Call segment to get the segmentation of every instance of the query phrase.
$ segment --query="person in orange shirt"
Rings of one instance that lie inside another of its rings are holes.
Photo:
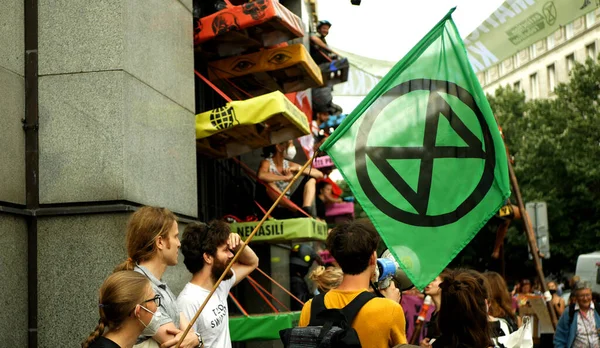
[[[358,221],[352,221],[335,227],[329,234],[326,241],[327,248],[338,263],[343,272],[343,280],[337,288],[329,290],[325,295],[324,300],[325,307],[329,309],[339,309],[345,307],[356,297],[369,289],[369,283],[375,272],[377,257],[376,251],[380,240],[379,236],[372,224]],[[385,298],[373,298],[361,308],[352,324],[357,333],[362,346],[371,348],[390,347],[407,343],[405,328],[405,319],[403,310],[399,303]],[[310,320],[312,299],[303,306],[299,322],[299,326],[303,327],[308,326]]]

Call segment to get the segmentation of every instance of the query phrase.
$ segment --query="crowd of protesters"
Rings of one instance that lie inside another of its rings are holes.
[[[128,256],[101,285],[98,302],[99,323],[82,344],[82,348],[173,347],[181,340],[181,347],[231,347],[227,293],[258,266],[259,259],[250,247],[246,247],[208,302],[207,306],[184,337],[183,332],[242,244],[239,235],[230,232],[229,225],[221,221],[187,225],[181,242],[176,217],[165,208],[143,207],[133,214],[127,225],[126,248]],[[459,348],[504,347],[502,337],[507,337],[524,325],[518,309],[536,291],[527,280],[521,281],[512,296],[502,276],[494,272],[480,273],[470,269],[446,269],[424,289],[423,294],[413,289],[401,293],[396,284],[380,290],[373,281],[377,263],[377,251],[381,241],[377,232],[369,222],[353,221],[336,226],[328,235],[326,245],[335,262],[316,266],[311,273],[303,271],[301,276],[313,280],[319,296],[307,300],[301,310],[299,327],[308,327],[316,320],[315,308],[343,309],[358,299],[362,301],[351,325],[363,347],[392,347],[408,344],[407,321],[412,319],[401,306],[403,296],[431,296],[433,306],[428,323],[424,326],[423,338],[414,343],[424,348]],[[560,317],[554,338],[554,347],[599,347],[600,318],[595,306],[592,292],[586,283],[573,281],[571,298],[566,305],[556,292],[557,283],[548,284],[552,296],[550,301]],[[177,298],[162,278],[167,268],[176,265],[180,247],[183,253],[185,265],[191,274],[190,281]],[[314,252],[304,252],[311,256],[303,266],[307,269],[317,257]],[[304,249],[298,246],[296,252]]]

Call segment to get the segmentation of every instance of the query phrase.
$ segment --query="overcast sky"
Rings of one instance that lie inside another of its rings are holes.
[[[470,33],[506,0],[363,0],[360,6],[352,6],[349,0],[319,0],[317,9],[319,20],[327,19],[333,24],[327,39],[330,46],[353,53],[372,58],[396,62],[402,58],[452,7],[457,6],[456,11],[452,14],[462,38],[466,37]]]

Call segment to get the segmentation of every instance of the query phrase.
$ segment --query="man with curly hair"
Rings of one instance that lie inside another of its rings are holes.
[[[191,280],[184,288],[178,297],[177,304],[188,320],[192,319],[214,286],[216,282],[227,267],[242,244],[240,236],[231,232],[228,224],[222,221],[213,221],[208,224],[190,224],[185,228],[181,245],[181,250],[184,256],[184,263],[187,269],[193,274]],[[210,299],[192,328],[203,337],[205,347],[231,347],[229,327],[227,299],[230,289],[251,273],[258,265],[259,259],[251,248],[246,246],[237,261],[231,268]]]

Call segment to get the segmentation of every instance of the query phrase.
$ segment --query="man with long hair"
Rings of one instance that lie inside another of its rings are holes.
[[[162,276],[168,267],[178,265],[178,253],[180,245],[178,226],[175,215],[165,208],[145,206],[141,208],[132,215],[127,225],[126,246],[128,259],[115,268],[115,272],[123,270],[133,270],[144,275],[150,282],[155,293],[161,296],[160,315],[157,316],[159,329],[150,335],[143,333],[138,339],[138,344],[155,345],[153,340],[167,348],[174,347],[180,339],[187,324],[181,314],[176,302],[176,298],[166,283],[162,281]],[[202,338],[191,329],[184,339],[180,347],[189,348],[199,347]]]
[[[182,251],[186,268],[192,273],[192,280],[184,287],[177,300],[178,305],[188,320],[192,319],[220,277],[225,271],[227,267],[242,244],[239,234],[232,233],[227,223],[215,220],[207,224],[189,224],[184,231],[182,242]],[[259,259],[249,246],[245,246],[237,261],[227,273],[208,302],[201,314],[192,326],[202,337],[206,347],[231,348],[231,341],[229,331],[229,321],[227,299],[230,289],[246,277],[258,267]]]

